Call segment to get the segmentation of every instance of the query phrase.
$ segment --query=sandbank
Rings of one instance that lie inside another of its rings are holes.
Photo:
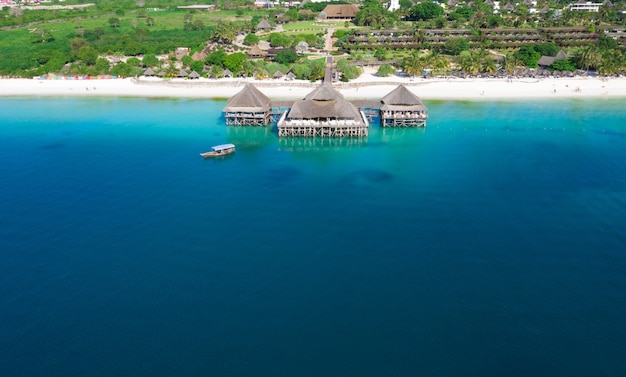
[[[348,83],[337,82],[332,85],[348,99],[373,99],[380,98],[391,91],[398,85],[403,84],[424,100],[502,100],[525,99],[604,98],[626,98],[626,78],[575,77],[571,78],[515,78],[511,79],[503,78],[412,78],[396,76],[383,78],[370,74],[364,74],[360,77]],[[133,97],[228,98],[240,91],[246,83],[252,83],[262,92],[272,99],[301,99],[320,84],[299,80],[268,79],[264,80],[248,79],[200,79],[196,80],[145,78],[136,78],[87,80],[73,79],[0,79],[0,96],[100,96]]]

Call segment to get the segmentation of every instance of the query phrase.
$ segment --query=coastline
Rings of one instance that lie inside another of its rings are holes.
[[[332,85],[347,99],[368,99],[381,98],[394,89],[398,85],[403,84],[424,100],[491,100],[593,98],[597,99],[610,98],[626,98],[626,78],[575,77],[571,78],[546,78],[542,79],[526,78],[509,79],[505,78],[436,78],[426,79],[422,78],[392,77],[382,78],[367,73],[357,79],[347,83],[337,82]],[[258,80],[249,78],[241,79],[200,79],[196,80],[143,78],[137,78],[80,80],[0,79],[0,97],[31,96],[96,96],[119,97],[159,97],[227,99],[241,90],[245,84],[252,83],[262,92],[272,99],[301,99],[320,84],[302,80],[287,81],[279,79]]]

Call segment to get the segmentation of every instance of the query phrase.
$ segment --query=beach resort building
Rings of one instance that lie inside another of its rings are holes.
[[[290,110],[283,113],[277,124],[279,137],[367,137],[369,124],[367,118],[357,107],[347,100],[328,83],[324,83],[309,94],[302,100],[294,103]]]
[[[612,6],[611,0],[606,0],[601,3],[595,3],[587,1],[586,2],[580,1],[574,4],[570,4],[565,8],[572,11],[595,12],[599,12],[600,6]]]
[[[357,12],[359,12],[359,7],[354,4],[328,4],[322,12],[326,15],[326,20],[333,21],[352,21],[355,17]]]
[[[384,127],[425,127],[428,116],[426,107],[418,96],[413,93],[403,85],[402,84],[382,98],[382,104],[380,108],[381,125]]]
[[[223,111],[227,125],[263,126],[267,126],[271,119],[271,103],[270,99],[251,84],[247,84],[240,92],[231,97]]]

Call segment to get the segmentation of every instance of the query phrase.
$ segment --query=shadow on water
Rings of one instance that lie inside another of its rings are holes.
[[[268,174],[268,178],[272,185],[284,185],[291,182],[303,174],[301,170],[291,166],[284,166],[282,167],[277,167],[269,170]]]
[[[385,170],[375,169],[363,169],[348,174],[339,179],[339,184],[343,186],[356,188],[360,188],[384,184],[392,181],[394,178],[393,174]]]
[[[226,126],[226,137],[228,142],[235,144],[238,150],[244,149],[247,150],[254,150],[269,146],[276,143],[276,135],[272,132],[271,127],[232,126]]]
[[[55,150],[65,148],[67,145],[67,143],[58,141],[56,142],[52,142],[41,146],[41,149],[46,150]]]
[[[279,151],[298,152],[320,151],[337,150],[348,148],[360,148],[368,145],[368,142],[367,138],[321,138],[317,137],[309,138],[295,138],[283,137],[278,140]]]

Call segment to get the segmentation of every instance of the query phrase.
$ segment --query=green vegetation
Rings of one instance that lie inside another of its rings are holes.
[[[40,11],[7,7],[0,9],[0,52],[0,74],[30,77],[49,73],[137,75],[147,67],[152,67],[170,77],[177,74],[181,68],[219,78],[224,69],[246,76],[267,77],[279,70],[284,73],[290,68],[300,78],[314,80],[323,76],[322,60],[306,58],[325,46],[324,35],[332,26],[337,47],[350,56],[336,61],[344,81],[357,77],[361,71],[352,61],[366,60],[385,63],[379,69],[379,75],[393,74],[398,67],[413,75],[426,73],[440,74],[459,69],[471,74],[490,73],[500,70],[511,73],[520,68],[536,68],[540,56],[555,56],[562,49],[571,57],[557,60],[548,68],[556,71],[595,70],[604,76],[626,71],[626,38],[609,34],[611,27],[625,24],[617,10],[624,4],[615,0],[616,7],[602,6],[599,13],[567,11],[559,18],[553,18],[554,11],[530,14],[526,5],[520,4],[514,9],[495,12],[482,0],[445,9],[436,3],[401,0],[399,11],[389,12],[380,0],[365,0],[353,21],[321,22],[313,20],[328,3],[307,3],[301,8],[251,9],[247,0],[217,1],[218,11],[203,11],[176,7],[189,4],[189,0],[96,0],[95,6]],[[246,54],[247,47],[267,40],[273,48],[284,48],[276,56],[262,60],[250,60]],[[256,35],[256,26],[264,17],[273,24],[282,23],[283,31]],[[84,4],[85,0],[66,0],[63,5]],[[190,48],[189,54],[173,54],[180,47]],[[214,44],[207,55],[191,55],[205,51],[208,43]],[[300,9],[311,10],[307,15],[299,13]],[[549,4],[554,8],[561,8],[558,2]]]

